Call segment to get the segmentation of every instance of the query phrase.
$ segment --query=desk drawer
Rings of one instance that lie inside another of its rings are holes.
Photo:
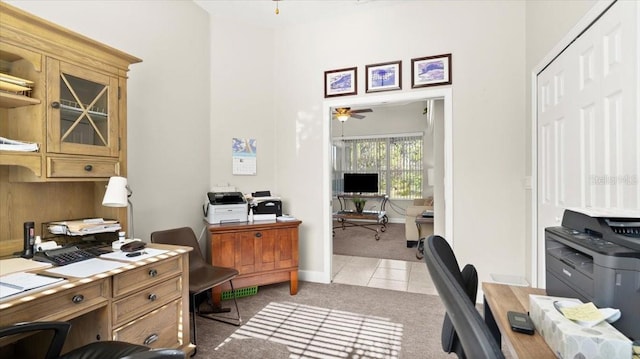
[[[3,309],[0,318],[0,326],[3,326],[19,322],[30,321],[60,320],[64,321],[76,317],[103,306],[107,306],[109,301],[109,287],[107,279],[89,283],[62,291],[48,296],[29,301],[22,302],[18,305]]]
[[[147,286],[162,282],[170,278],[181,274],[183,264],[181,256],[158,262],[149,264],[139,268],[131,270],[118,274],[113,277],[113,296],[117,298],[131,293]]]
[[[114,326],[118,326],[156,308],[166,304],[171,301],[180,298],[182,293],[182,277],[175,277],[155,286],[149,288],[135,293],[120,300],[114,302],[112,314]]]
[[[106,178],[119,175],[119,163],[117,159],[76,158],[54,157],[47,157],[47,177],[54,178],[85,178],[89,177],[94,178]]]
[[[183,336],[179,333],[180,327],[181,299],[178,299],[136,320],[129,324],[115,330],[113,334],[113,340],[122,341],[148,346],[152,348],[179,348],[182,344],[179,339]]]

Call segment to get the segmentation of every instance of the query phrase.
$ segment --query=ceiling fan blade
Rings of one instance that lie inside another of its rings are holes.
[[[360,109],[356,110],[352,110],[349,112],[354,113],[364,113],[373,112],[373,110],[371,109]]]
[[[350,117],[358,119],[362,119],[366,117],[362,115],[354,114],[352,113]]]

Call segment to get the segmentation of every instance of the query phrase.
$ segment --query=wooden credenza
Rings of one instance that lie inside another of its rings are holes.
[[[70,278],[56,286],[27,292],[0,300],[0,327],[26,321],[68,321],[72,323],[72,329],[65,343],[63,353],[96,340],[118,340],[148,346],[152,348],[177,348],[189,353],[196,348],[190,341],[188,286],[188,254],[190,247],[149,244],[150,248],[164,249],[168,251],[153,257],[129,263],[124,267],[85,278]],[[41,357],[37,351],[46,348],[47,339],[36,335],[16,342],[0,341],[0,357]]]
[[[299,241],[298,230],[301,221],[278,222],[274,221],[258,221],[250,223],[244,222],[209,225],[211,263],[216,266],[231,267],[236,268],[240,274],[233,282],[236,289],[251,286],[262,285],[290,281],[290,295],[297,295],[298,285],[298,245]],[[216,287],[213,291],[213,300],[215,304],[219,304],[221,292],[231,289],[228,285]]]

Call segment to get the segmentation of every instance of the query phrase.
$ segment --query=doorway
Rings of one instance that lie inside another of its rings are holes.
[[[323,220],[325,232],[323,247],[324,268],[323,275],[325,281],[330,283],[332,276],[333,239],[332,237],[333,217],[331,150],[332,143],[331,118],[332,108],[341,107],[366,107],[387,106],[394,104],[417,102],[425,103],[429,99],[441,99],[443,106],[443,152],[444,164],[434,176],[444,179],[439,193],[434,187],[434,200],[438,202],[438,212],[444,214],[434,224],[434,232],[444,236],[453,245],[453,194],[452,187],[453,181],[452,158],[453,149],[452,140],[452,92],[450,87],[440,89],[430,89],[419,91],[377,95],[373,96],[362,96],[351,98],[342,98],[327,100],[323,103],[323,118],[327,119],[324,127],[323,140],[324,147],[323,152],[323,197],[328,199],[325,203]]]

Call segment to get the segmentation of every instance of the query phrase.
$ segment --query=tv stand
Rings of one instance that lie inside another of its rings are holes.
[[[388,196],[384,194],[341,194],[337,196],[340,206],[340,210],[334,213],[333,218],[340,224],[332,229],[335,236],[335,228],[345,229],[349,227],[362,227],[374,231],[376,240],[380,240],[380,232],[385,232],[388,221],[385,208]],[[357,198],[367,200],[376,200],[379,210],[364,210],[360,212],[354,209],[349,209],[355,205],[348,206],[347,203]]]

